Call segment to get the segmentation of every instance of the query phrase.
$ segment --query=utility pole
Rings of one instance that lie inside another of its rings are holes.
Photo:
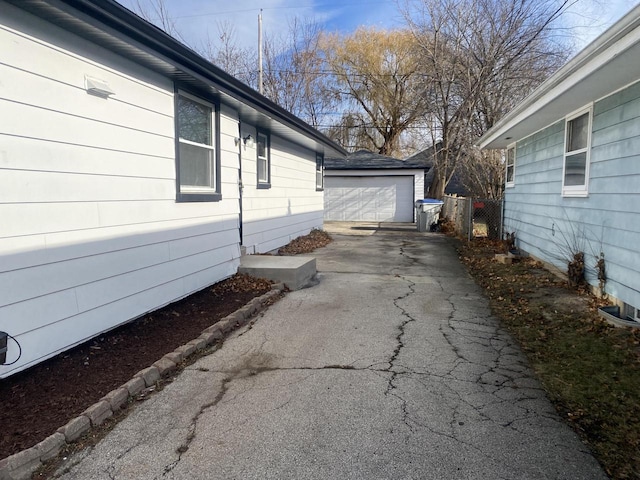
[[[262,28],[262,8],[260,11],[258,18],[258,64],[258,85],[260,94],[264,94],[263,79],[263,61],[262,57],[263,53]]]

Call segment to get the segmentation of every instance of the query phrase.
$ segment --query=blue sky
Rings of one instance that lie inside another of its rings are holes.
[[[288,19],[295,16],[317,20],[327,31],[351,32],[361,25],[393,28],[402,25],[403,21],[395,0],[263,0],[259,3],[254,0],[163,0],[184,39],[191,47],[198,49],[206,42],[207,36],[215,40],[218,33],[218,24],[228,22],[234,25],[236,41],[244,46],[254,46],[257,42],[257,18],[261,7],[263,10],[263,25],[265,33],[273,35],[286,30]],[[566,19],[575,29],[577,47],[582,48],[634,6],[638,4],[640,0],[577,0]],[[153,0],[117,0],[129,9],[138,1],[143,5]]]

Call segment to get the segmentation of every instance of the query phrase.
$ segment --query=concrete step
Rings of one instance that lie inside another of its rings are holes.
[[[316,271],[316,259],[312,257],[290,256],[252,255],[241,256],[241,261],[239,269],[239,273],[244,273],[261,278],[265,278],[283,283],[291,290],[297,290],[315,284]]]

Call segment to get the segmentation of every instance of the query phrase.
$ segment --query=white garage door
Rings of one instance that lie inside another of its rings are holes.
[[[414,196],[414,176],[325,176],[325,220],[340,221],[409,222],[413,222]]]

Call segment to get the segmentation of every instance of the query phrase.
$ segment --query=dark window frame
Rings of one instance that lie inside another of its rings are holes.
[[[316,186],[316,191],[324,191],[324,154],[320,152],[316,152],[315,182]],[[317,180],[320,179],[320,181]]]
[[[221,172],[220,123],[220,109],[218,100],[206,99],[189,91],[180,88],[176,85],[174,89],[174,116],[175,138],[176,193],[176,202],[216,202],[222,200],[221,187]],[[213,158],[214,185],[211,191],[195,191],[183,190],[180,175],[180,132],[178,103],[181,96],[211,109],[212,120],[212,130],[211,135]]]

